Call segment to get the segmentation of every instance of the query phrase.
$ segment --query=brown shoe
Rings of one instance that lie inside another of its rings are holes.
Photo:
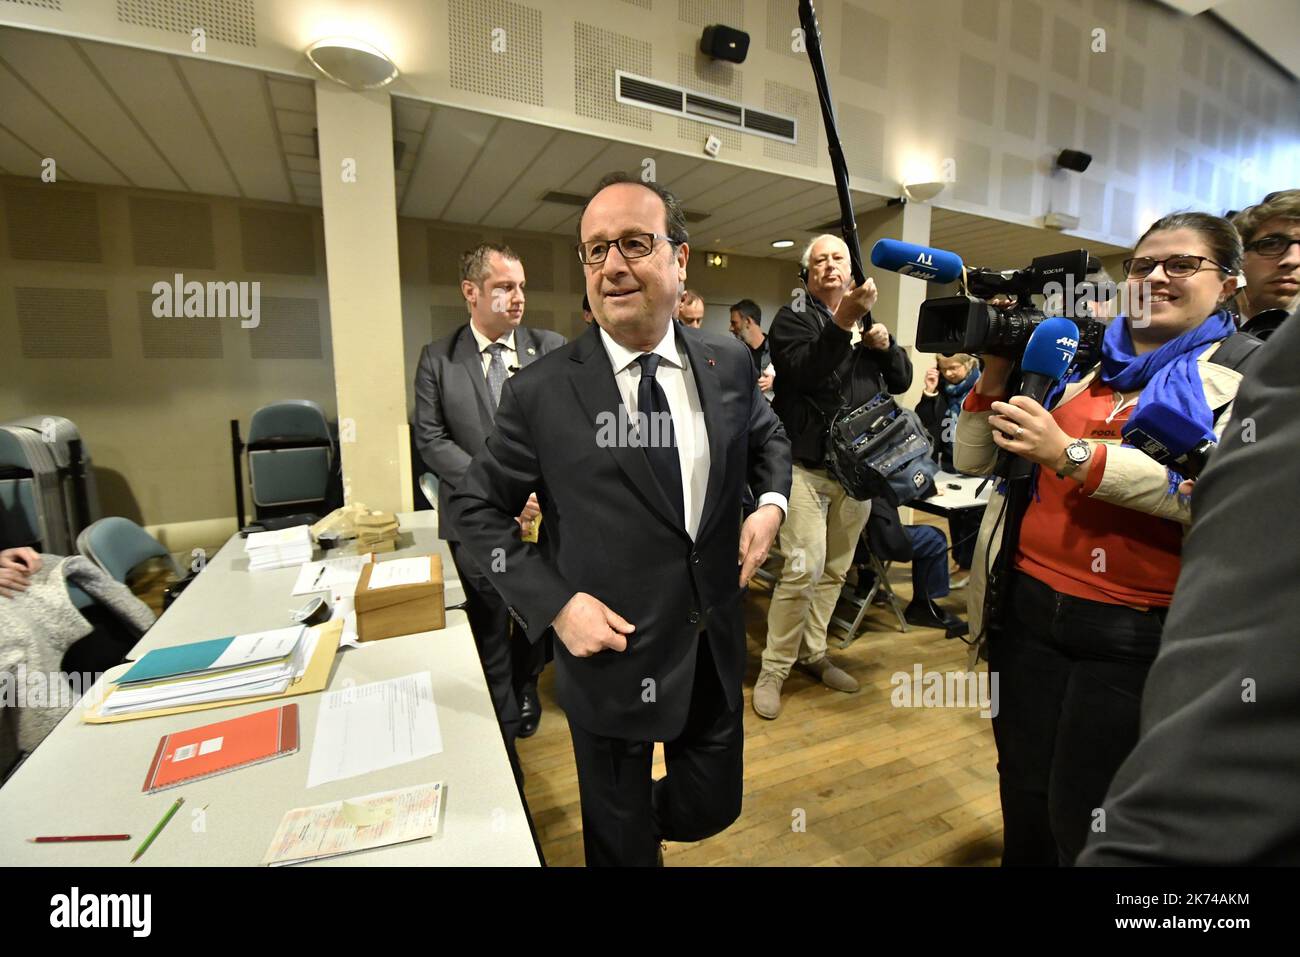
[[[860,690],[858,681],[831,661],[828,655],[815,662],[811,663],[800,663],[800,668],[834,690],[850,693]]]
[[[771,720],[779,716],[782,706],[780,694],[784,679],[772,673],[762,672],[758,678],[753,692],[752,701],[754,710],[760,717]]]

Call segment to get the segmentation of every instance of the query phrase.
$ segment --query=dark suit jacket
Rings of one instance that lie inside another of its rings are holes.
[[[1295,464],[1300,442],[1300,324],[1293,317],[1255,354],[1238,394],[1223,441],[1193,492],[1193,523],[1185,543],[1180,574],[1161,645],[1143,692],[1140,741],[1115,776],[1105,802],[1106,832],[1093,834],[1078,864],[1300,865],[1300,664],[1300,499],[1296,495]],[[1243,701],[1247,678],[1253,685],[1253,701]],[[1243,441],[1248,420],[1253,420],[1253,441]]]
[[[795,311],[790,305],[782,306],[773,320],[768,339],[775,372],[773,407],[782,422],[792,443],[794,460],[821,468],[825,455],[825,436],[831,418],[840,407],[855,408],[880,392],[901,393],[911,386],[912,362],[891,335],[888,350],[871,350],[861,343],[851,347],[851,335],[832,322],[831,314],[819,300],[809,294],[803,311]]]
[[[556,694],[569,719],[593,733],[632,740],[673,740],[684,727],[692,692],[699,632],[705,629],[730,707],[740,707],[746,651],[737,559],[743,488],[748,480],[756,497],[771,490],[789,496],[791,476],[789,445],[780,424],[756,386],[749,349],[733,338],[675,326],[700,394],[711,460],[701,525],[695,542],[671,517],[670,505],[656,483],[645,449],[598,442],[600,423],[617,418],[622,404],[607,352],[594,323],[588,333],[523,370],[506,384],[494,429],[450,499],[462,542],[483,569],[501,569],[493,582],[530,640],[536,641],[575,592],[587,591],[637,627],[624,650],[575,659],[559,641],[555,642]],[[512,532],[514,519],[533,490],[537,491],[547,533],[538,549],[526,548]]]
[[[417,447],[426,466],[439,480],[438,494],[439,534],[442,539],[458,540],[447,504],[452,491],[461,481],[473,455],[481,449],[492,426],[494,414],[477,344],[468,322],[452,335],[424,347],[418,363],[415,381],[415,423]],[[519,326],[514,335],[520,369],[566,343],[564,337],[555,332]]]

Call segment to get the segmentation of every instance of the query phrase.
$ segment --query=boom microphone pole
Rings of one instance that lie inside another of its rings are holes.
[[[805,45],[814,76],[828,143],[828,147],[841,213],[841,227],[844,239],[849,251],[851,270],[855,282],[860,286],[865,282],[866,276],[863,268],[855,218],[852,206],[847,168],[838,134],[827,74],[821,49],[819,28],[811,0],[799,0],[799,18],[805,41]]]

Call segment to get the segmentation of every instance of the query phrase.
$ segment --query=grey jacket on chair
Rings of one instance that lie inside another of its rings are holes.
[[[447,503],[451,494],[461,483],[472,458],[484,446],[495,416],[482,365],[482,357],[470,326],[468,322],[449,337],[424,346],[417,367],[415,382],[415,418],[416,444],[424,464],[438,479],[438,528],[441,539],[456,541],[458,536],[450,521]],[[567,341],[559,333],[521,326],[515,329],[515,345],[521,369]]]
[[[72,604],[67,585],[73,583],[141,634],[155,622],[154,613],[125,587],[83,556],[42,555],[42,568],[32,576],[28,589],[13,598],[0,598],[0,701],[7,706],[10,695],[17,695],[21,667],[26,675],[59,675],[64,654],[75,642],[89,634],[93,627]],[[70,708],[65,694],[50,694],[51,700],[43,700],[20,708],[0,707],[0,770],[12,763],[14,743],[19,751],[31,751],[55,727]]]

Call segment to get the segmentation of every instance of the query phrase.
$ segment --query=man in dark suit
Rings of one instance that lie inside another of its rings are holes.
[[[1257,350],[1239,391],[1222,442],[1192,494],[1193,523],[1184,544],[1181,570],[1156,659],[1142,691],[1140,740],[1116,774],[1103,804],[1104,815],[1077,862],[1081,865],[1300,865],[1300,763],[1295,756],[1300,735],[1300,645],[1295,632],[1300,612],[1300,509],[1295,492],[1294,465],[1300,442],[1300,363],[1300,329],[1294,311],[1265,346]]]
[[[683,215],[674,197],[659,185],[615,176],[604,179],[579,219],[579,249],[596,323],[582,336],[507,382],[493,432],[450,499],[463,542],[478,563],[490,568],[514,618],[532,641],[553,624],[556,637],[556,690],[569,721],[577,766],[587,864],[653,865],[660,859],[659,840],[696,841],[717,833],[739,816],[742,788],[742,680],[746,659],[742,589],[765,558],[782,522],[790,485],[790,451],[782,427],[757,389],[749,351],[733,339],[686,328],[672,320],[689,253]],[[536,489],[549,533],[539,549],[525,549],[511,532],[513,517]],[[667,777],[651,782],[653,744],[665,741]],[[757,497],[757,509],[741,524],[741,500],[747,481]]]
[[[506,246],[483,243],[461,256],[461,286],[471,320],[447,338],[423,347],[415,380],[417,446],[426,465],[438,479],[439,535],[447,541],[466,595],[468,616],[491,693],[513,763],[515,738],[535,732],[541,710],[536,693],[536,675],[541,672],[543,644],[526,642],[515,630],[503,602],[484,569],[468,558],[447,504],[452,491],[461,484],[472,456],[481,448],[491,427],[504,382],[514,373],[566,342],[558,333],[521,327],[525,303],[525,272],[516,254]],[[518,514],[515,532],[527,535],[538,515],[537,499],[531,497]]]

